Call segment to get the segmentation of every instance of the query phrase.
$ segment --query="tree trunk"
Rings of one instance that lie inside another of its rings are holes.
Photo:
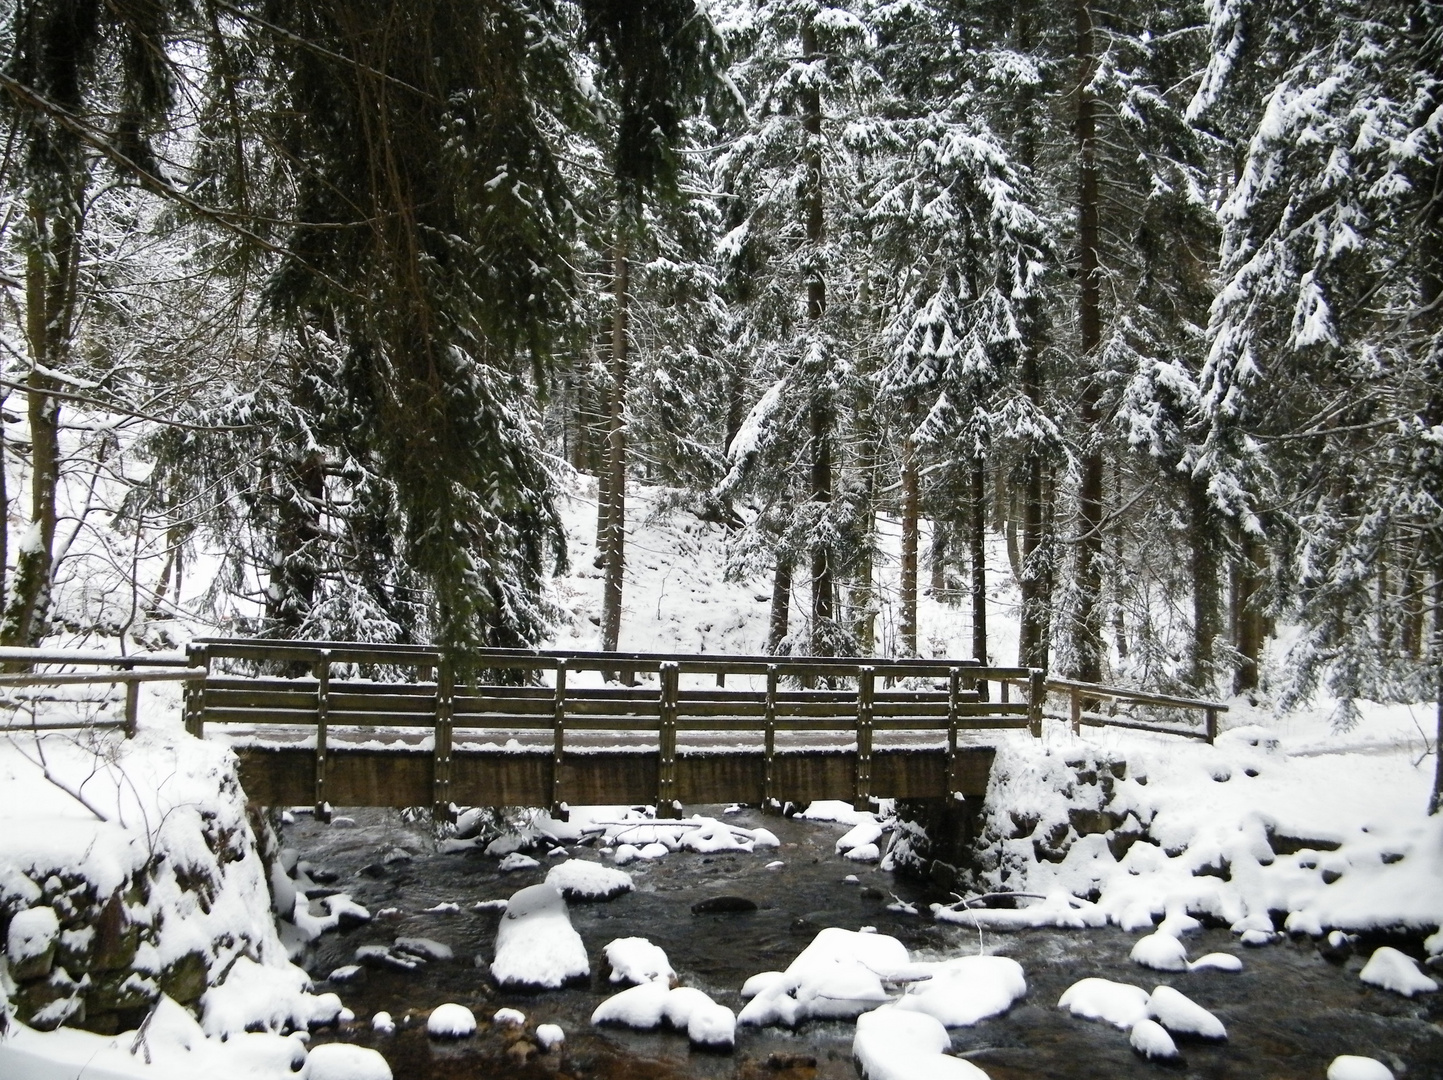
[[[1085,682],[1102,680],[1101,588],[1103,487],[1103,456],[1101,442],[1100,381],[1094,368],[1098,362],[1102,336],[1101,305],[1099,186],[1096,158],[1096,102],[1089,88],[1095,69],[1093,17],[1089,0],[1075,0],[1078,74],[1077,80],[1075,129],[1079,167],[1078,213],[1079,243],[1079,363],[1084,372],[1080,406],[1081,437],[1086,449],[1082,456],[1076,567],[1077,610],[1074,627],[1074,675]]]
[[[617,651],[619,641],[624,565],[626,473],[625,393],[628,374],[628,313],[629,265],[624,241],[618,235],[614,250],[613,296],[614,301],[610,371],[611,376],[607,474],[608,478],[608,496],[604,549],[604,581],[602,615],[602,651]]]
[[[1235,642],[1239,660],[1233,683],[1234,694],[1256,690],[1259,684],[1259,666],[1263,635],[1263,619],[1258,607],[1262,547],[1254,536],[1244,533],[1240,540],[1240,556],[1235,568],[1235,589],[1236,621]]]
[[[79,190],[73,203],[59,206],[54,216],[37,198],[29,209],[36,237],[26,264],[26,338],[34,366],[27,378],[27,408],[31,440],[31,523],[18,548],[13,580],[0,628],[0,646],[29,646],[38,644],[46,629],[54,570],[53,549],[57,520],[56,500],[60,465],[60,402],[52,393],[60,388],[58,381],[42,371],[61,371],[67,366],[73,322],[80,243]]]
[[[973,656],[984,664],[988,663],[986,595],[986,482],[985,466],[979,459],[971,469],[970,557],[971,561],[972,643]]]
[[[946,522],[938,518],[933,518],[930,549],[929,553],[931,594],[941,603],[947,599],[946,569],[948,556],[948,541],[949,531]]]
[[[314,451],[298,460],[284,463],[280,481],[274,553],[270,584],[267,592],[266,619],[273,636],[292,639],[300,635],[314,606],[319,579],[315,548],[321,539],[320,508],[324,493],[324,455]]]
[[[779,552],[775,566],[770,610],[767,652],[774,655],[778,653],[788,633],[789,625],[792,578],[790,559]]]
[[[1193,631],[1190,654],[1189,682],[1192,687],[1201,692],[1212,691],[1214,671],[1214,648],[1220,621],[1218,594],[1218,563],[1215,538],[1217,523],[1208,495],[1206,483],[1203,479],[1189,476],[1188,480],[1190,571],[1193,599]]]
[[[1433,614],[1433,628],[1431,648],[1431,665],[1433,669],[1435,687],[1436,727],[1434,745],[1435,769],[1433,788],[1429,803],[1429,815],[1443,813],[1443,558],[1435,562],[1433,574],[1432,600]]]
[[[826,304],[825,283],[821,275],[821,250],[824,234],[822,167],[822,114],[819,88],[809,85],[802,90],[801,99],[803,117],[805,181],[802,193],[802,209],[811,264],[806,272],[806,308],[808,324],[814,339],[818,335]],[[820,512],[826,513],[832,498],[832,470],[831,447],[832,410],[825,372],[817,372],[809,407],[810,430],[811,498]],[[812,654],[825,656],[833,651],[834,583],[831,546],[820,536],[813,538],[811,560],[812,611]],[[806,59],[815,59],[819,53],[813,25],[809,20],[802,28],[802,50]]]
[[[899,634],[903,656],[917,656],[917,595],[919,514],[918,501],[918,475],[915,439],[912,429],[916,418],[917,402],[915,396],[908,395],[904,404],[904,414],[908,431],[903,440],[901,462],[901,562]]]

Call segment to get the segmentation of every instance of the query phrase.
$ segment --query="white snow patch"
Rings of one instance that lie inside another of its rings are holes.
[[[1141,966],[1163,971],[1185,971],[1188,965],[1186,949],[1176,937],[1162,932],[1156,932],[1138,940],[1131,951],[1130,958]]]
[[[539,861],[518,851],[512,851],[501,859],[498,865],[498,869],[503,872],[511,872],[536,868],[540,865]]]
[[[565,1032],[559,1025],[552,1023],[538,1025],[535,1032],[537,1041],[543,1050],[549,1051],[565,1042]]]
[[[931,978],[911,984],[895,1006],[900,1009],[923,1012],[936,1018],[946,1027],[972,1026],[989,1017],[1003,1013],[1028,992],[1022,966],[1009,957],[990,955],[969,955],[932,964],[920,965]]]
[[[1146,1018],[1149,993],[1143,987],[1090,976],[1075,983],[1065,991],[1059,1000],[1058,1005],[1081,1017],[1103,1021],[1126,1031]]]
[[[854,932],[834,927],[823,929],[786,970],[782,977],[766,981],[739,1014],[738,1023],[761,1026],[779,1024],[791,1027],[808,1018],[850,1019],[889,1000],[879,972],[898,971],[910,965],[906,948],[896,939],[884,934]]]
[[[607,961],[611,968],[610,982],[626,982],[638,984],[659,982],[668,985],[675,981],[676,975],[663,949],[644,938],[638,937],[618,938],[607,944],[604,951]]]
[[[427,1033],[433,1038],[467,1038],[475,1033],[477,1026],[475,1016],[469,1008],[456,1003],[444,1003],[431,1011],[427,1021]]]
[[[858,1017],[853,1044],[853,1055],[865,1080],[987,1080],[987,1074],[972,1063],[945,1054],[951,1047],[951,1041],[943,1024],[927,1014],[905,1011],[892,1006],[883,1006]]]
[[[303,1072],[303,1080],[392,1080],[392,1072],[384,1057],[375,1050],[344,1043],[327,1043],[315,1047],[309,1052]]]
[[[1129,1041],[1134,1050],[1150,1060],[1169,1061],[1175,1060],[1180,1056],[1174,1040],[1167,1030],[1154,1020],[1144,1018],[1137,1021],[1130,1030]]]
[[[1172,1035],[1184,1035],[1218,1041],[1227,1040],[1226,1029],[1220,1020],[1210,1012],[1170,986],[1161,985],[1155,988],[1148,1002],[1148,1016],[1162,1024]]]
[[[1326,1074],[1326,1080],[1394,1080],[1394,1075],[1390,1069],[1381,1062],[1369,1057],[1349,1055],[1337,1056],[1330,1064]]]
[[[626,872],[594,862],[577,859],[570,859],[552,867],[546,877],[546,883],[554,887],[568,900],[607,900],[634,889],[633,879]]]
[[[523,889],[512,896],[497,931],[495,958],[490,968],[493,977],[503,986],[558,988],[570,980],[587,976],[590,970],[585,947],[570,921],[565,901],[553,885],[544,883]]]
[[[1415,994],[1435,992],[1438,988],[1437,982],[1422,972],[1415,959],[1389,945],[1377,948],[1359,974],[1359,978],[1365,983],[1409,997]]]

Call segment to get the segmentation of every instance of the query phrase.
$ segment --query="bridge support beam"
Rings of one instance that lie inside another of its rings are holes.
[[[435,733],[433,757],[433,821],[455,821],[454,801],[451,796],[452,746],[452,733],[454,702],[454,668],[449,658],[442,658],[436,669]]]
[[[676,771],[677,708],[679,684],[679,664],[670,661],[660,664],[660,706],[659,731],[658,786],[656,812],[658,818],[674,818],[680,816],[680,804],[677,798]]]
[[[862,666],[858,675],[858,708],[856,730],[856,755],[854,795],[854,807],[859,810],[869,809],[872,792],[872,762],[873,724],[875,693],[875,669],[870,666]]]

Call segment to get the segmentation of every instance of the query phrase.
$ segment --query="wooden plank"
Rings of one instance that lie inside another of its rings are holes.
[[[173,670],[153,670],[130,672],[119,670],[112,672],[85,672],[0,674],[0,688],[11,686],[111,685],[119,683],[136,684],[143,682],[182,681],[203,680],[206,676],[205,669],[181,667]]]
[[[206,702],[206,680],[200,680],[186,683],[185,706],[185,723],[188,733],[197,738],[203,737]],[[203,646],[192,644],[187,646],[187,666],[209,670],[210,664],[208,650]]]
[[[569,816],[563,794],[562,779],[564,760],[564,738],[566,722],[567,661],[563,659],[557,662],[553,706],[553,746],[551,780],[551,814],[559,820],[566,820]]]
[[[856,769],[854,787],[854,807],[865,810],[870,805],[872,772],[873,699],[875,687],[875,675],[872,667],[863,667],[859,675],[856,721]]]
[[[0,647],[0,663],[18,663],[132,667],[167,667],[182,668],[193,666],[188,654],[170,653],[143,653],[124,655],[96,651],[14,647]]]
[[[324,657],[317,662],[315,671],[317,682],[315,705],[316,709],[316,746],[314,756],[314,781],[313,804],[317,821],[328,822],[332,819],[327,797],[326,783],[327,767],[327,741],[329,717],[329,686],[330,666],[329,657]]]
[[[659,727],[657,817],[671,818],[679,816],[680,810],[676,787],[677,699],[679,672],[678,665],[671,662],[662,664]]]
[[[331,690],[332,708],[336,713],[353,712],[407,712],[434,716],[437,689],[433,686],[417,687],[421,692],[413,694],[373,693],[356,693],[339,689],[333,684]]]
[[[1066,679],[1048,677],[1046,681],[1047,689],[1061,692],[1082,691],[1084,696],[1088,697],[1169,707],[1186,708],[1205,711],[1211,708],[1220,712],[1228,712],[1228,706],[1224,703],[1200,699],[1194,699]]]

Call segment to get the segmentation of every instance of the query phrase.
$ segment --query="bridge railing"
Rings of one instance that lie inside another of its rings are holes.
[[[1043,717],[1069,723],[1073,734],[1080,734],[1082,726],[1123,728],[1171,735],[1214,743],[1219,732],[1220,716],[1229,710],[1225,703],[1048,676],[1043,684],[1047,695],[1064,698],[1067,703],[1067,714],[1043,711]],[[1148,714],[1159,710],[1172,714],[1200,714],[1200,726],[1183,726]],[[1104,702],[1112,704],[1108,711],[1102,711]],[[1129,711],[1120,713],[1118,707]]]
[[[580,732],[642,733],[657,742],[659,807],[675,804],[678,732],[759,733],[764,761],[764,798],[773,800],[777,732],[817,734],[845,732],[855,740],[854,799],[871,797],[874,734],[879,731],[933,732],[946,738],[948,777],[957,775],[959,736],[972,729],[1026,728],[1041,737],[1043,671],[983,665],[973,660],[750,656],[487,649],[465,655],[471,671],[491,674],[491,682],[459,683],[449,658],[434,647],[202,638],[190,645],[189,662],[212,673],[187,694],[187,727],[199,736],[207,723],[315,725],[315,797],[317,808],[327,804],[331,728],[344,727],[433,728],[434,802],[439,813],[448,806],[456,729],[550,733],[553,807],[563,804],[562,775],[568,735]],[[580,673],[621,674],[621,684],[577,686]],[[357,670],[407,671],[407,679],[374,680],[356,677]],[[233,662],[284,674],[225,673]],[[714,686],[681,685],[683,675],[713,677]],[[731,676],[747,677],[748,686],[726,685]],[[1018,682],[1026,690],[1019,701],[1012,696]]]
[[[10,697],[16,691],[67,686],[123,686],[125,695],[122,720],[97,720],[57,715],[17,725],[13,716],[5,728],[13,731],[18,725],[26,732],[36,732],[93,729],[122,729],[127,737],[135,736],[138,720],[139,685],[143,682],[164,681],[196,682],[205,679],[206,669],[189,666],[187,657],[177,654],[148,653],[120,655],[78,650],[2,647],[0,651],[0,694]],[[18,707],[26,702],[10,701]],[[96,669],[76,671],[76,667]],[[30,704],[40,704],[32,698]]]

